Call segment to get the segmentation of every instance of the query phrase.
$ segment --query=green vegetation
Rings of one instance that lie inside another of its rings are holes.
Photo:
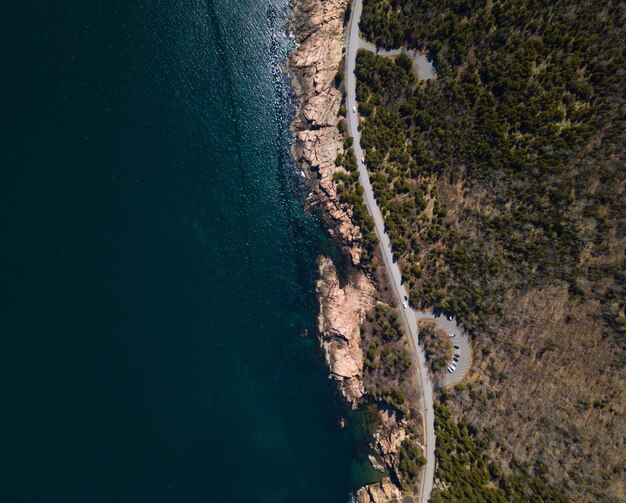
[[[437,333],[436,325],[433,323],[426,323],[419,327],[420,344],[423,346],[428,366],[433,376],[447,367],[452,358],[452,345],[448,337],[439,335]]]
[[[400,324],[397,312],[392,308],[383,304],[378,304],[374,310],[374,316],[369,318],[370,328],[373,337],[365,354],[364,359],[366,368],[373,370],[379,369],[386,376],[397,376],[400,381],[404,380],[404,373],[411,365],[410,355],[407,349],[403,348],[400,352],[393,351],[391,343],[401,341],[403,334]]]
[[[437,79],[419,82],[406,58],[384,58],[362,50],[357,59],[357,87],[363,144],[368,171],[413,305],[436,308],[453,313],[475,339],[480,367],[473,388],[457,392],[454,411],[476,424],[488,425],[505,473],[518,463],[542,460],[542,468],[532,472],[563,490],[574,500],[620,501],[623,495],[619,464],[622,435],[612,409],[601,404],[624,402],[623,372],[626,344],[626,275],[625,141],[625,4],[603,0],[492,0],[366,0],[360,28],[369,40],[388,48],[402,45],[428,52],[437,70]],[[510,436],[528,422],[531,409],[537,434],[522,439]],[[569,398],[560,400],[565,389]]]
[[[362,347],[367,348],[364,352],[365,373],[364,378],[365,388],[372,401],[366,408],[366,415],[368,422],[368,431],[372,434],[378,431],[385,439],[403,429],[406,435],[399,449],[397,458],[391,466],[388,459],[384,461],[391,473],[393,479],[408,495],[416,491],[419,473],[426,461],[418,442],[421,437],[421,428],[422,422],[418,411],[419,401],[415,384],[415,371],[397,310],[385,303],[378,303],[367,315],[361,329]],[[383,454],[381,460],[387,457]],[[379,447],[376,452],[380,455]]]
[[[375,399],[405,415],[409,414],[409,400],[415,393],[411,381],[412,361],[403,334],[397,311],[388,305],[380,303],[367,316],[366,322],[362,328],[363,347],[367,348],[364,352],[364,362],[366,373],[366,381],[371,394]]]
[[[569,500],[562,494],[546,485],[539,476],[530,473],[522,467],[516,466],[511,474],[505,475],[499,464],[488,457],[488,443],[479,436],[477,431],[469,424],[464,421],[456,422],[444,404],[435,402],[435,425],[437,441],[436,454],[438,461],[436,477],[442,481],[447,489],[443,491],[435,489],[431,497],[432,503],[456,502],[470,503],[474,502],[497,503],[564,503]],[[535,468],[541,473],[542,467]]]
[[[411,289],[411,302],[453,311],[475,333],[489,330],[488,317],[498,314],[506,291],[541,287],[558,280],[569,284],[571,294],[601,300],[604,315],[622,341],[626,330],[624,323],[624,247],[617,244],[625,226],[623,142],[624,133],[622,108],[624,104],[623,6],[597,0],[547,3],[534,0],[405,2],[398,0],[367,0],[360,26],[368,38],[387,48],[403,44],[428,51],[434,59],[439,78],[419,85],[403,57],[394,61],[361,51],[357,64],[359,110],[364,118],[363,144],[377,197],[384,208],[387,226]]]
[[[339,171],[335,173],[334,178],[340,200],[342,203],[350,205],[352,209],[352,218],[361,230],[362,235],[363,255],[363,260],[367,262],[371,259],[378,241],[375,232],[373,220],[369,214],[363,198],[363,189],[359,182],[359,175],[357,169],[357,162],[352,145],[353,139],[349,135],[344,142],[345,154],[339,154],[335,162],[337,166],[343,166],[347,173]],[[345,130],[345,124],[340,121],[339,130]]]
[[[407,413],[407,409],[405,405],[405,397],[404,393],[402,389],[391,386],[387,386],[382,388],[375,396],[376,399],[379,400],[386,405],[394,409],[404,415],[408,414]]]
[[[417,480],[421,466],[426,465],[426,459],[423,455],[422,450],[417,444],[405,438],[401,445],[399,455],[399,464],[398,466],[400,477],[403,482],[403,486],[407,487],[407,483],[415,483]]]
[[[391,307],[384,304],[380,303],[375,306],[373,317],[370,318],[374,332],[377,335],[384,340],[390,341],[393,340],[399,340],[402,336],[402,330],[397,311]]]
[[[334,82],[336,87],[339,88],[344,79],[345,75],[343,71],[344,70],[338,70],[335,76]]]
[[[348,0],[346,7],[346,9],[344,15],[344,25],[346,25],[349,21],[351,15],[352,9],[352,0]]]

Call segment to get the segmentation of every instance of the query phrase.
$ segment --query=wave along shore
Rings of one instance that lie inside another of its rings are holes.
[[[320,341],[331,376],[336,381],[343,396],[354,408],[368,400],[361,335],[361,327],[376,304],[387,299],[381,295],[384,279],[362,267],[364,259],[361,229],[353,222],[351,206],[341,203],[334,180],[335,173],[346,173],[345,169],[335,163],[337,156],[344,154],[344,138],[338,127],[343,94],[336,84],[336,77],[343,65],[345,30],[346,0],[294,0],[290,28],[298,45],[288,58],[288,69],[294,90],[299,100],[291,127],[295,140],[291,151],[299,168],[305,173],[311,191],[306,204],[320,214],[331,237],[338,243],[351,266],[342,269],[341,278],[336,266],[329,257],[318,257],[319,276],[317,287],[319,306],[318,325]],[[385,477],[381,482],[361,488],[356,495],[357,503],[392,502],[415,494],[415,486],[402,492],[397,477],[401,444],[408,438],[409,423],[392,412],[376,410],[378,427],[372,441],[373,454],[369,457],[373,465],[394,475],[395,484],[390,477]]]

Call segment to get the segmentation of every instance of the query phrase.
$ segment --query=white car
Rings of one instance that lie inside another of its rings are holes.
[[[448,373],[452,373],[454,369],[450,366],[447,368]]]
[[[409,302],[405,300],[404,302],[403,300],[403,305],[404,309],[407,309],[409,307],[408,303]]]
[[[452,315],[448,315],[447,318],[450,322],[452,319]]]
[[[363,156],[361,159],[361,161],[364,165],[365,164],[365,160]]]
[[[455,334],[451,333],[449,333],[449,338],[454,338],[455,336]]]
[[[352,107],[352,112],[355,113],[356,113],[356,107]]]

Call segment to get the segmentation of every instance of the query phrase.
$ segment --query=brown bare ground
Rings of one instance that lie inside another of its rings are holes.
[[[606,501],[603,495],[614,494],[617,501],[624,501],[624,462],[626,458],[623,443],[625,430],[624,413],[623,362],[597,313],[602,311],[597,303],[571,300],[565,286],[531,291],[527,294],[506,299],[504,314],[495,330],[498,339],[480,341],[471,384],[456,392],[459,399],[447,402],[472,422],[481,426],[491,433],[493,454],[505,462],[514,458],[531,466],[547,468],[547,478],[556,485],[564,484],[568,493],[577,494],[583,481],[589,492],[576,501]]]

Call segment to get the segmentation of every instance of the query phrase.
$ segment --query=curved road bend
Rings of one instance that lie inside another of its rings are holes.
[[[346,81],[347,119],[348,131],[354,140],[353,146],[357,160],[357,165],[367,207],[375,223],[375,230],[381,246],[381,253],[390,284],[399,306],[401,306],[408,294],[401,280],[401,274],[398,264],[393,262],[390,240],[384,229],[384,221],[381,211],[376,202],[366,167],[360,160],[364,157],[360,142],[360,133],[358,129],[358,114],[352,111],[357,107],[355,65],[358,48],[374,51],[381,55],[392,55],[407,53],[414,58],[420,78],[431,78],[435,76],[432,66],[423,55],[404,50],[380,51],[376,47],[360,38],[358,26],[362,10],[362,0],[354,0],[353,7],[346,35]],[[417,380],[418,389],[423,397],[422,406],[422,415],[424,424],[426,461],[421,488],[420,503],[427,503],[433,488],[435,465],[435,442],[433,400],[433,386],[428,373],[424,352],[419,344],[417,320],[431,319],[448,334],[453,334],[452,343],[460,347],[454,351],[460,353],[459,367],[453,372],[447,374],[443,381],[443,386],[452,386],[461,382],[469,370],[471,363],[471,345],[465,331],[452,319],[425,311],[416,311],[409,307],[405,309],[400,308],[400,317],[417,360],[418,367]],[[416,57],[423,58],[424,62]]]
[[[358,42],[358,48],[367,50],[381,56],[396,56],[404,54],[409,56],[412,59],[414,68],[417,74],[421,80],[428,80],[436,77],[436,73],[433,64],[428,59],[426,55],[413,50],[409,50],[404,48],[388,50],[382,49],[377,47],[373,44],[364,40],[359,37]]]
[[[467,333],[453,319],[449,319],[441,314],[436,315],[427,311],[415,311],[416,320],[431,319],[447,334],[455,336],[450,339],[454,346],[453,354],[458,355],[457,365],[453,372],[446,372],[440,383],[447,388],[452,387],[462,382],[471,368],[472,358],[472,347]],[[363,49],[374,53],[380,56],[391,57],[406,54],[412,59],[415,71],[421,81],[436,78],[436,72],[432,63],[425,54],[404,48],[387,50],[380,48],[358,36],[358,42],[356,51]],[[454,363],[451,356],[448,365]]]
[[[363,187],[366,204],[375,224],[375,230],[380,243],[383,260],[393,292],[400,307],[408,294],[402,284],[400,270],[397,263],[393,263],[390,240],[384,230],[384,222],[382,214],[375,200],[366,167],[361,161],[363,154],[360,143],[357,114],[352,111],[357,106],[356,91],[355,61],[360,39],[358,25],[362,10],[362,0],[354,0],[346,37],[346,79],[347,121],[348,131],[354,140],[353,147],[356,155],[360,181]],[[435,465],[435,440],[432,384],[428,374],[424,353],[418,343],[417,317],[415,312],[412,308],[400,309],[401,318],[418,363],[418,388],[422,395],[422,416],[424,421],[426,465],[423,471],[423,481],[421,485],[421,503],[426,503],[429,499],[433,485]]]

